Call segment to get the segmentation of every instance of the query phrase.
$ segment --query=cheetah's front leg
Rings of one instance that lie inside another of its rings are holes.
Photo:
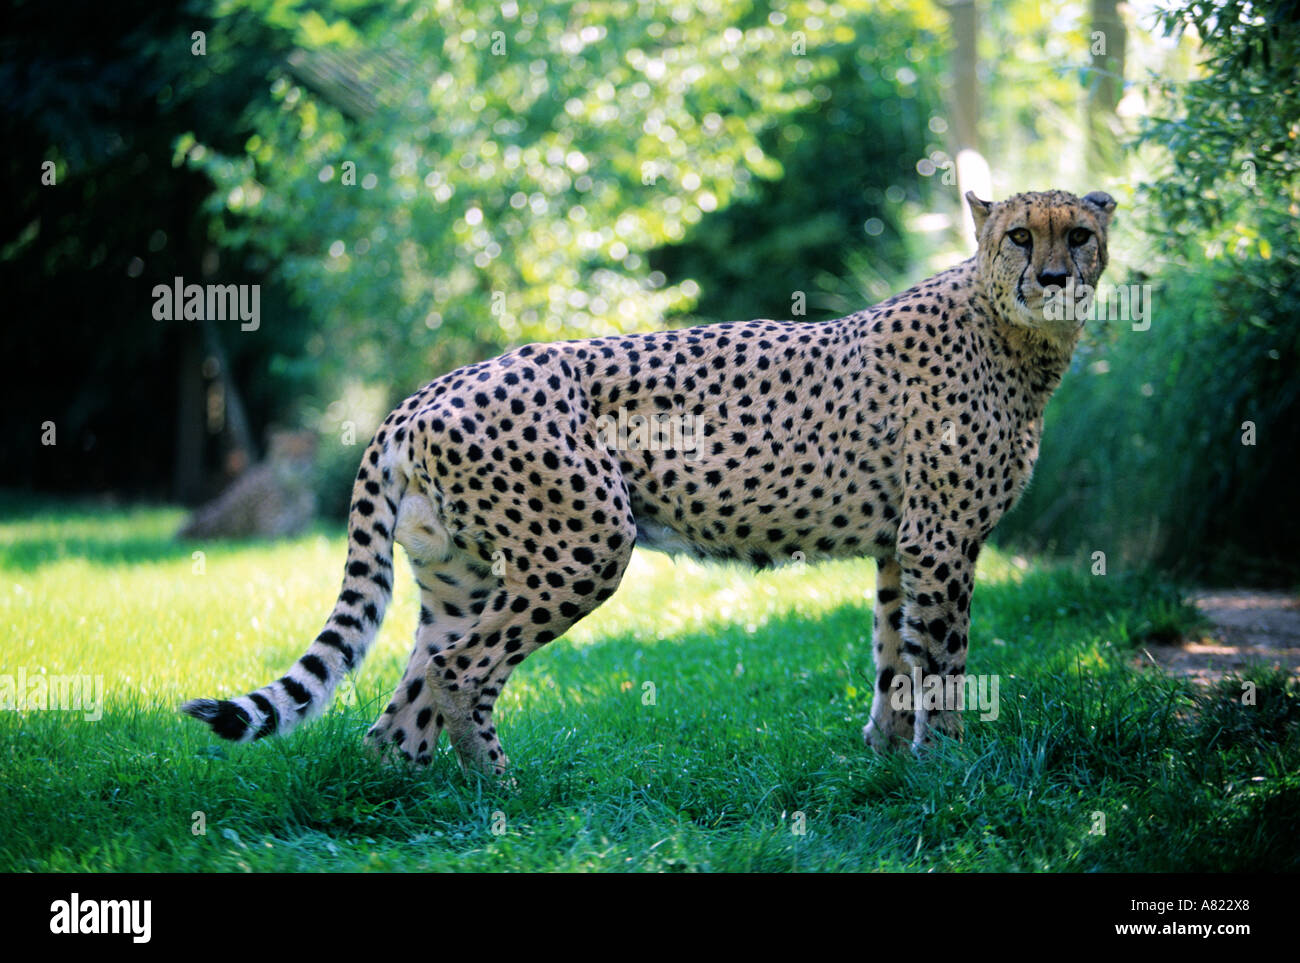
[[[876,683],[870,720],[862,733],[868,745],[879,751],[910,744],[916,748],[928,742],[932,730],[960,738],[964,729],[958,701],[951,698],[962,689],[968,642],[969,612],[979,540],[948,533],[916,530],[913,538],[899,538],[899,557],[878,562],[873,644],[876,666]],[[904,536],[911,526],[904,525]]]
[[[975,562],[981,544],[975,539],[942,532],[932,533],[924,546],[900,544],[903,602],[901,630],[903,658],[911,677],[905,691],[915,715],[912,737],[913,749],[928,743],[931,732],[936,731],[960,739],[964,730],[962,696],[968,644],[970,603],[973,589]]]

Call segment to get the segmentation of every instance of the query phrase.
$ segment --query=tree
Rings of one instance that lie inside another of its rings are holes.
[[[781,178],[745,180],[731,206],[701,219],[684,242],[652,251],[651,264],[672,281],[697,280],[700,294],[690,313],[705,320],[832,317],[866,306],[860,296],[846,300],[835,296],[838,277],[853,269],[854,254],[860,249],[877,277],[895,278],[909,268],[912,252],[903,219],[906,202],[927,202],[931,183],[917,173],[926,166],[940,101],[942,19],[930,8],[877,7],[851,21],[852,39],[836,45],[831,69],[814,88],[810,106],[778,119],[761,137],[762,150],[780,167]]]
[[[511,343],[656,327],[667,313],[689,309],[698,289],[692,278],[670,283],[649,264],[650,251],[684,239],[691,227],[732,203],[751,179],[781,176],[770,132],[782,119],[814,106],[856,43],[869,6],[795,2],[770,15],[741,2],[686,8],[679,4],[596,0],[528,8],[444,4],[432,8],[366,9],[365,17],[300,16],[294,41],[307,59],[328,55],[359,80],[374,57],[398,58],[407,67],[369,90],[365,123],[287,70],[272,81],[273,102],[257,105],[248,118],[257,134],[240,154],[213,153],[196,140],[181,147],[219,186],[218,233],[225,243],[260,247],[317,317],[328,347],[322,358],[339,375],[387,378],[402,393],[433,374]],[[276,5],[254,1],[243,6],[265,17],[278,16]]]
[[[237,43],[194,54],[195,35],[212,36],[216,21],[205,5],[165,6],[129,0],[124,4],[20,4],[7,11],[0,71],[8,108],[3,116],[8,202],[0,213],[0,280],[14,307],[5,332],[10,356],[26,370],[41,372],[24,385],[23,403],[0,412],[0,458],[6,482],[53,490],[127,488],[192,500],[203,495],[229,427],[209,433],[208,392],[243,392],[257,416],[254,435],[295,385],[268,370],[268,347],[303,340],[292,316],[260,342],[224,337],[229,365],[205,375],[202,368],[210,349],[198,324],[165,324],[152,319],[150,293],[154,284],[181,275],[197,282],[214,270],[253,282],[266,280],[254,265],[240,263],[239,252],[217,250],[207,236],[204,206],[213,185],[200,171],[172,167],[175,139],[193,130],[221,149],[235,149],[244,139],[236,120],[265,87],[265,72],[288,47],[253,20],[224,21],[221,30]],[[55,426],[54,444],[42,444],[46,422]],[[274,311],[278,294],[268,289],[263,306]]]
[[[1148,324],[1137,330],[1113,325],[1095,341],[1049,407],[1045,441],[1032,486],[1001,532],[1037,547],[1090,551],[1158,563],[1213,580],[1291,582],[1300,556],[1300,519],[1285,507],[1294,502],[1294,452],[1300,448],[1300,286],[1300,239],[1295,228],[1300,211],[1300,6],[1292,0],[1256,4],[1226,0],[1215,4],[1183,1],[1165,8],[1160,20],[1167,33],[1199,35],[1203,62],[1190,82],[1160,81],[1147,97],[1156,104],[1139,137],[1142,157],[1153,165],[1122,225],[1140,238],[1134,274],[1109,279],[1145,296]]]
[[[1127,43],[1127,29],[1118,8],[1120,0],[1091,0],[1091,29],[1089,46],[1093,73],[1089,86],[1087,105],[1088,172],[1099,183],[1102,175],[1115,169],[1120,157],[1116,110],[1123,94]]]

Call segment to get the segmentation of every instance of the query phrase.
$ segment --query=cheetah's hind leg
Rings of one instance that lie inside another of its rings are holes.
[[[447,719],[437,701],[438,692],[426,681],[436,656],[472,632],[488,598],[500,582],[492,575],[490,554],[486,558],[450,535],[427,496],[409,492],[399,506],[395,535],[409,556],[421,599],[418,624],[414,644],[401,680],[383,713],[366,734],[366,743],[380,751],[392,751],[421,765],[429,763]]]
[[[632,553],[634,527],[629,516],[611,515],[606,525],[592,531],[585,545],[564,539],[532,556],[527,537],[500,536],[496,543],[450,535],[426,497],[408,495],[400,507],[397,539],[411,554],[422,602],[415,644],[401,682],[386,710],[367,734],[367,741],[378,748],[393,747],[405,757],[421,764],[429,762],[441,732],[445,729],[463,767],[501,774],[508,764],[493,721],[494,707],[511,672],[525,657],[556,638],[613,594]],[[611,482],[607,490],[611,508],[627,504]]]

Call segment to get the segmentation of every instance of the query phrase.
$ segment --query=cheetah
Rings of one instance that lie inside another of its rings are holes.
[[[1062,288],[1094,289],[1107,263],[1107,231],[1116,203],[1107,193],[1026,192],[995,203],[966,194],[978,236],[975,256],[873,307],[826,323],[760,320],[524,346],[436,378],[390,413],[364,452],[351,499],[345,573],[339,598],[323,630],[285,676],[239,699],[190,701],[181,708],[225,739],[247,741],[287,732],[323,710],[339,681],[365,659],[392,595],[394,541],[408,554],[421,600],[414,645],[394,696],[365,737],[370,746],[427,765],[444,730],[463,766],[500,774],[508,765],[494,723],[494,707],[514,667],[613,596],[636,544],[766,567],[780,560],[873,556],[878,564],[872,641],[876,690],[863,738],[875,750],[925,746],[935,732],[961,737],[961,716],[954,710],[903,706],[887,696],[896,677],[916,670],[958,683],[965,672],[975,561],[986,538],[1026,485],[1038,454],[1044,408],[1070,361],[1084,322],[1046,307]],[[620,444],[607,429],[614,418],[693,418],[697,430],[676,446]]]

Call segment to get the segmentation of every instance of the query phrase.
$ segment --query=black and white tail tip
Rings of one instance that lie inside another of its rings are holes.
[[[251,721],[245,711],[235,703],[227,700],[197,699],[185,703],[180,707],[180,711],[209,725],[217,736],[233,741],[242,741],[246,736]]]

